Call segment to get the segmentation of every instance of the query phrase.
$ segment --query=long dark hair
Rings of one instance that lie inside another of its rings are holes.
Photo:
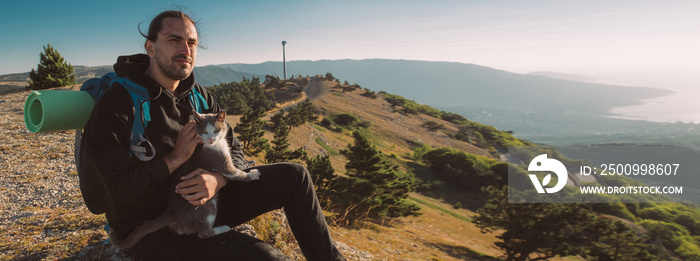
[[[169,10],[160,13],[155,17],[151,20],[147,34],[143,33],[140,28],[141,23],[139,23],[139,33],[148,40],[155,42],[157,39],[158,34],[161,30],[163,25],[163,20],[166,18],[177,18],[184,19],[191,22],[194,25],[199,37],[199,29],[196,22],[187,14],[181,11],[173,10]]]

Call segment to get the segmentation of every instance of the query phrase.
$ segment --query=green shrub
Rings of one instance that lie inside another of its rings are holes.
[[[665,248],[672,250],[676,254],[680,256],[684,260],[700,260],[700,247],[698,246],[699,242],[691,236],[687,229],[680,225],[663,221],[649,220],[644,220],[639,224],[648,231],[647,234],[652,241],[660,240]]]
[[[624,204],[620,203],[601,203],[597,204],[593,204],[592,210],[599,213],[607,214],[622,218],[629,220],[635,220],[635,215],[630,212]]]
[[[341,114],[332,114],[324,117],[320,123],[320,125],[330,130],[339,132],[344,129],[351,130],[356,130],[360,128],[368,128],[371,124],[367,121],[360,120],[357,116],[349,113],[343,113]]]

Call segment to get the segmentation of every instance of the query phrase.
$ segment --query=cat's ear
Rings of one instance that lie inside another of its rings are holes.
[[[225,118],[226,114],[227,113],[223,110],[221,111],[217,114],[217,121],[223,122]]]
[[[195,121],[196,122],[201,122],[199,121],[204,120],[204,117],[200,114],[194,110],[192,112],[193,118]]]

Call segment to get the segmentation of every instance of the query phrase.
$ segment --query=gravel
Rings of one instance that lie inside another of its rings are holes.
[[[59,207],[72,208],[82,206],[83,202],[79,192],[78,178],[73,157],[73,151],[74,131],[68,131],[34,134],[29,132],[24,125],[23,112],[24,101],[29,92],[18,92],[0,96],[0,115],[0,207],[2,211],[0,215],[0,229],[10,225],[16,220],[33,214],[28,210],[43,209],[50,209]]]

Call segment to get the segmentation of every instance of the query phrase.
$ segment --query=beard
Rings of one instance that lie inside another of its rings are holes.
[[[184,80],[188,78],[192,72],[194,66],[193,63],[192,58],[188,57],[185,55],[176,55],[169,58],[163,57],[158,58],[158,66],[162,73],[169,78],[176,80]],[[185,66],[177,64],[176,59],[186,59],[190,62],[190,66]]]

